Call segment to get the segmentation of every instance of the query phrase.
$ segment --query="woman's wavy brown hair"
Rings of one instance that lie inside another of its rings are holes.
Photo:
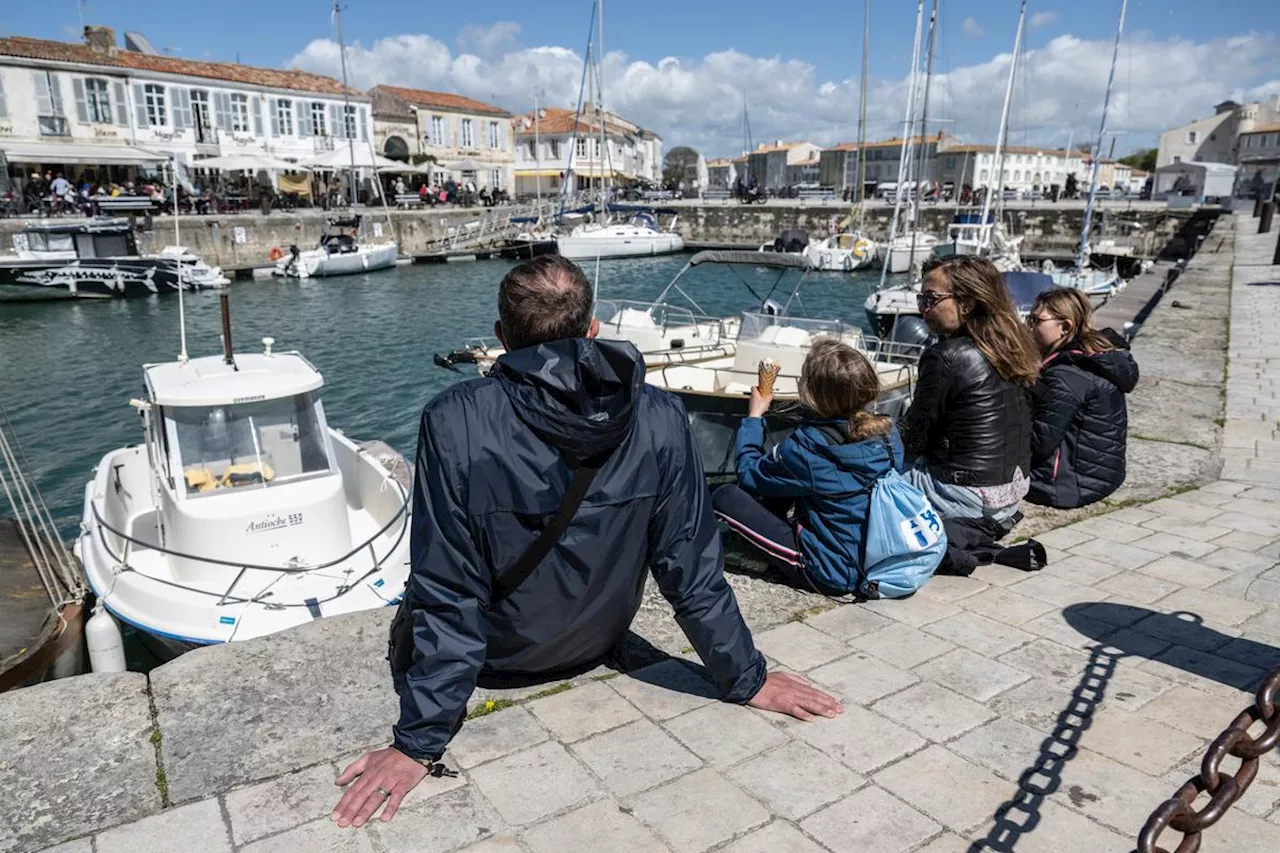
[[[813,343],[802,368],[798,389],[800,404],[823,419],[844,419],[848,441],[859,441],[888,433],[891,421],[886,417],[869,413],[863,410],[878,397],[880,389],[879,377],[874,367],[862,353],[847,344],[829,338]]]
[[[1090,355],[1117,349],[1108,339],[1092,327],[1092,305],[1087,295],[1075,288],[1060,287],[1044,291],[1037,296],[1032,312],[1033,316],[1043,311],[1070,327],[1066,337],[1055,347],[1054,351],[1074,343]]]
[[[924,276],[938,270],[945,276],[960,313],[962,327],[971,338],[995,371],[1004,379],[1024,387],[1032,386],[1038,378],[1041,359],[1031,334],[1019,317],[997,268],[988,260],[974,256],[961,255],[932,261],[924,266]]]

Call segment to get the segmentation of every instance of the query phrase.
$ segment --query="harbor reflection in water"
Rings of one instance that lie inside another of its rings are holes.
[[[262,337],[274,337],[277,351],[298,349],[326,376],[324,405],[329,423],[357,439],[381,438],[412,459],[421,405],[434,394],[471,373],[452,373],[433,365],[433,354],[458,348],[467,338],[492,335],[498,282],[514,261],[407,266],[363,276],[295,282],[268,280],[232,284],[233,338],[238,351],[260,351]],[[0,396],[28,456],[28,473],[38,482],[66,538],[74,537],[90,472],[107,450],[142,440],[141,426],[128,399],[140,395],[141,364],[174,359],[179,346],[177,298],[171,297],[0,305]],[[865,326],[862,307],[879,274],[811,273],[795,312],[810,317],[836,317]],[[687,255],[600,262],[601,297],[651,301],[687,261]],[[754,300],[744,283],[724,269],[691,272],[688,292],[709,315],[738,314]],[[221,348],[218,297],[200,292],[186,297],[188,348],[193,356],[217,353]],[[751,287],[768,289],[774,277],[761,270],[739,270]],[[594,277],[595,263],[583,263],[589,277]]]

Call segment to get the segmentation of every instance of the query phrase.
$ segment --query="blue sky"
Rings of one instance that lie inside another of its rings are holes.
[[[731,50],[754,61],[760,75],[752,86],[753,120],[764,136],[806,135],[823,142],[849,136],[847,103],[860,67],[861,2],[818,0],[797,4],[745,0],[605,0],[605,48],[625,53],[627,62],[606,67],[606,103],[639,111],[639,119],[667,134],[685,133],[709,146],[728,147],[733,136],[727,108],[712,121],[686,105],[671,104],[680,80],[649,71],[665,57],[676,56],[691,76],[685,96],[724,99],[724,73],[717,75],[707,56]],[[553,89],[550,100],[569,100],[577,85],[569,60],[553,72],[536,48],[559,47],[581,56],[592,0],[488,0],[479,4],[414,0],[347,0],[343,34],[368,52],[354,58],[358,86],[381,82],[453,89],[515,109],[525,108],[530,97],[511,68],[522,62],[543,66],[542,87]],[[1207,15],[1205,0],[1131,0],[1116,85],[1127,88],[1124,119],[1133,127],[1133,143],[1149,138],[1161,120],[1199,115],[1235,87],[1246,92],[1280,81],[1277,0],[1218,0]],[[142,31],[155,46],[185,58],[231,60],[266,66],[296,65],[331,74],[338,69],[322,44],[333,37],[328,3],[323,0],[224,0],[196,5],[187,0],[87,0],[81,14],[76,0],[2,0],[0,33],[73,40],[80,21]],[[1021,84],[1027,135],[1057,134],[1063,122],[1038,102],[1051,96],[1083,133],[1099,107],[1120,0],[1041,0],[1029,3],[1028,14],[1037,24],[1026,35],[1030,61]],[[1018,0],[944,0],[936,69],[954,76],[953,91],[939,96],[943,111],[958,113],[956,128],[976,137],[988,134],[1003,86],[991,60],[1011,48]],[[908,65],[914,13],[911,0],[872,0],[871,80],[882,82],[872,103],[879,127],[889,131]],[[1180,84],[1158,65],[1176,62],[1181,52],[1195,74]],[[1157,107],[1147,91],[1135,91],[1148,71],[1151,86],[1170,81]],[[465,52],[479,55],[480,67],[456,60]],[[411,37],[392,51],[382,49],[396,37]],[[1244,48],[1227,39],[1252,38]]]

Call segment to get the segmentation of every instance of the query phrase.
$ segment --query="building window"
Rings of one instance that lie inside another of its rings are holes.
[[[431,127],[429,139],[430,144],[438,146],[443,146],[447,145],[444,117],[436,115],[431,116]]]
[[[527,140],[522,147],[523,148],[522,155],[525,160],[533,161],[537,159],[536,153],[536,144],[534,140]]]
[[[42,136],[66,136],[70,134],[69,126],[65,117],[58,78],[52,71],[33,71],[37,92],[39,129]]]
[[[501,146],[501,142],[500,127],[499,123],[495,121],[490,121],[488,128],[488,147],[495,150]]]
[[[354,106],[344,106],[344,137],[353,140],[357,138],[357,108]]]
[[[1173,157],[1173,161],[1176,165],[1176,163],[1181,163],[1182,159],[1180,155],[1174,155]]]
[[[1196,144],[1198,139],[1198,135],[1197,131],[1192,130],[1186,132],[1186,144]]]
[[[236,132],[249,132],[250,128],[249,119],[248,95],[238,93],[230,95],[230,113],[231,131]]]
[[[147,122],[148,126],[163,126],[167,124],[167,116],[165,94],[165,87],[155,84],[145,84],[144,89],[144,103]]]
[[[8,118],[7,107],[3,86],[3,79],[0,77],[0,120],[6,119]]]
[[[320,137],[327,136],[328,132],[326,127],[325,106],[323,102],[312,102],[310,106],[310,112],[312,135]]]
[[[1020,170],[1015,170],[1014,175],[1014,181],[1017,182],[1022,180],[1022,174]]]
[[[578,137],[576,141],[576,155],[580,158],[585,158],[587,155],[587,139],[584,137]]]
[[[985,183],[989,180],[989,171],[986,169],[982,169],[980,180]]]
[[[501,170],[495,169],[490,171],[489,182],[490,189],[498,189],[501,185]]]
[[[110,124],[114,122],[107,81],[99,78],[85,78],[84,87],[88,122],[99,124]]]
[[[472,119],[465,118],[461,120],[461,146],[464,148],[473,148],[474,144],[473,123]]]
[[[276,125],[274,129],[277,136],[292,136],[294,133],[293,120],[293,112],[292,101],[285,99],[277,99],[275,105]]]
[[[554,160],[559,160],[561,157],[560,141],[554,139],[549,142],[550,157]]]

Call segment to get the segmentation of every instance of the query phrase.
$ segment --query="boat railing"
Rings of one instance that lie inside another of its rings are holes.
[[[162,585],[218,599],[217,605],[262,603],[273,593],[268,589],[265,593],[246,598],[234,594],[235,588],[248,571],[265,571],[290,575],[300,575],[327,570],[346,562],[367,549],[372,564],[362,575],[346,583],[331,597],[321,600],[309,599],[297,602],[265,602],[270,609],[309,607],[326,603],[345,594],[381,569],[384,562],[394,554],[408,532],[410,499],[408,493],[400,483],[392,481],[402,496],[401,505],[387,522],[372,535],[339,557],[317,565],[296,565],[270,566],[190,554],[165,547],[160,544],[139,539],[111,525],[104,517],[100,507],[103,498],[94,498],[90,504],[95,520],[99,540],[108,557],[117,565],[116,573],[136,572]],[[229,585],[220,592],[161,578],[145,573],[129,563],[128,559],[135,546],[170,557],[238,570]],[[399,528],[385,553],[379,556],[375,544],[398,524]],[[123,553],[117,553],[107,538],[108,532],[124,544]]]
[[[623,320],[628,309],[646,314],[653,320],[654,326],[665,333],[673,327],[693,326],[714,329],[717,340],[726,337],[725,323],[723,319],[694,312],[688,308],[666,302],[650,302],[635,300],[623,300],[603,299],[597,301],[596,315],[600,320],[602,328],[610,327],[619,332],[624,328]]]
[[[843,341],[848,335],[857,338],[861,336],[860,327],[850,326],[840,319],[830,319],[808,318],[754,311],[743,312],[742,322],[738,331],[738,341],[751,341],[766,336],[769,330],[776,328],[800,329],[811,340],[819,336],[830,336]]]

